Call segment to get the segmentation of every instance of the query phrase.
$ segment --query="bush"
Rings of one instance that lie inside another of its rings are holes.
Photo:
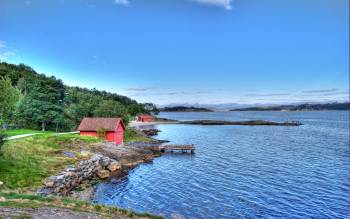
[[[107,130],[103,128],[99,128],[97,131],[98,137],[101,138],[105,138],[106,136],[106,132]]]
[[[7,136],[4,130],[4,128],[3,130],[0,126],[0,151],[1,149],[1,148],[5,141],[5,139]]]

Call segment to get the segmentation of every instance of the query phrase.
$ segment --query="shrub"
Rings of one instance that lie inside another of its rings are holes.
[[[5,141],[6,136],[7,136],[4,130],[4,128],[3,130],[0,126],[0,151],[1,149],[1,148]]]
[[[98,137],[101,138],[105,138],[106,134],[106,132],[107,130],[103,128],[99,128],[97,131]]]

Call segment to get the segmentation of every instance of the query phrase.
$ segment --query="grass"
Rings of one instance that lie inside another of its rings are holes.
[[[1,147],[0,154],[0,180],[4,183],[0,189],[0,190],[9,190],[21,192],[34,191],[42,184],[43,179],[60,171],[67,165],[77,162],[79,156],[76,158],[70,158],[62,154],[64,150],[74,151],[80,149],[81,146],[88,147],[92,143],[101,140],[95,138],[73,134],[59,135],[53,135],[49,133],[43,134],[21,139],[8,141]]]
[[[19,135],[26,134],[37,134],[50,133],[54,133],[51,131],[43,131],[27,129],[17,129],[13,130],[6,130],[5,133],[8,137]]]
[[[130,128],[128,128],[125,130],[125,134],[124,141],[127,142],[125,143],[134,141],[141,142],[148,142],[152,141],[152,139],[148,137],[146,137],[137,133],[134,129]]]
[[[65,208],[70,209],[76,211],[85,212],[89,212],[101,215],[101,216],[118,217],[122,216],[132,218],[137,218],[141,217],[144,218],[159,219],[164,218],[146,213],[139,213],[128,210],[102,205],[96,205],[86,202],[72,199],[55,197],[44,197],[33,195],[22,194],[12,193],[1,193],[0,191],[0,196],[5,197],[7,201],[0,202],[0,206],[6,207],[27,208],[51,207],[60,208]]]
[[[27,194],[34,192],[41,186],[44,179],[51,175],[55,175],[69,164],[77,163],[80,160],[79,155],[80,149],[88,150],[93,143],[101,141],[101,139],[87,136],[81,136],[77,134],[72,134],[56,135],[51,132],[46,132],[42,134],[20,139],[8,141],[0,148],[0,181],[4,183],[0,187],[0,196],[5,197],[6,201],[0,202],[0,207],[35,208],[44,207],[67,208],[77,211],[81,211],[95,213],[105,216],[115,217],[119,218],[121,216],[133,218],[148,218],[157,219],[162,217],[156,216],[146,213],[136,213],[132,211],[101,205],[96,205],[86,202],[71,199],[55,197],[44,197]],[[151,139],[143,136],[131,129],[127,129],[125,133],[125,141],[150,141]],[[13,130],[12,135],[28,133],[34,130]],[[70,151],[77,155],[74,159],[63,155],[63,151]]]

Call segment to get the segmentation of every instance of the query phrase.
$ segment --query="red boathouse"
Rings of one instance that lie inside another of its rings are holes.
[[[138,114],[137,121],[140,122],[150,122],[154,121],[154,117],[150,115],[146,114],[140,114],[139,116]]]
[[[84,118],[81,122],[78,128],[80,135],[91,136],[98,137],[98,130],[103,129],[106,131],[105,134],[105,140],[110,142],[114,142],[116,144],[122,144],[124,136],[125,126],[121,118]]]

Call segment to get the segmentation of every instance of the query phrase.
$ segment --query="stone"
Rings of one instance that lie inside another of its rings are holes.
[[[99,164],[104,167],[108,166],[110,162],[111,162],[109,158],[105,157],[103,157],[99,160]]]
[[[116,161],[114,161],[110,163],[107,167],[107,169],[111,171],[112,172],[116,171],[117,170],[121,169],[121,165]]]
[[[56,175],[56,180],[59,181],[63,181],[63,180],[65,176],[63,175],[58,175],[57,177]]]
[[[100,170],[97,172],[97,176],[101,179],[105,179],[109,177],[110,176],[110,172],[107,170]]]
[[[75,158],[77,156],[73,153],[68,151],[64,151],[63,154],[68,157],[73,158]]]
[[[6,198],[5,197],[1,197],[0,195],[0,202],[5,202],[6,200]]]
[[[90,152],[84,150],[80,152],[80,156],[84,158],[86,158],[90,156]]]
[[[75,173],[70,171],[65,174],[70,177],[75,176]]]
[[[54,182],[50,180],[49,180],[45,182],[44,181],[44,185],[49,188],[53,187],[54,186]]]

